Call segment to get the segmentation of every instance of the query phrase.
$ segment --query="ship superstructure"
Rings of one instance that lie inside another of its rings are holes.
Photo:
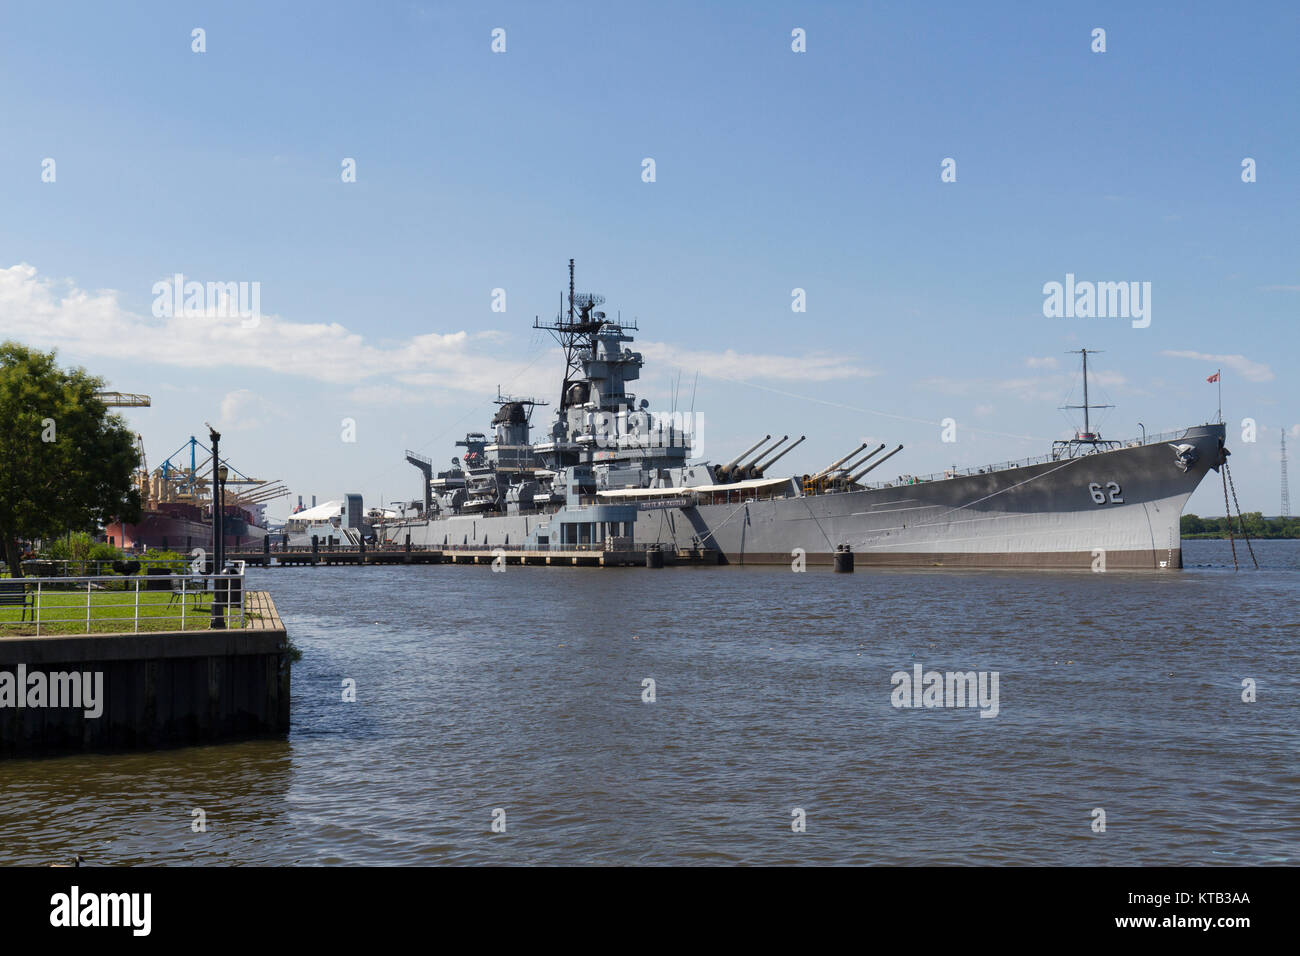
[[[428,478],[421,517],[383,523],[381,534],[389,542],[428,546],[520,549],[669,547],[714,549],[730,563],[789,563],[800,548],[809,563],[830,563],[838,547],[849,546],[863,564],[952,567],[1180,568],[1179,522],[1183,505],[1209,469],[1217,469],[1227,454],[1221,422],[1135,442],[1105,440],[1091,427],[1085,383],[1084,429],[1039,459],[868,484],[865,476],[904,449],[864,444],[816,473],[779,476],[772,468],[805,437],[767,435],[733,460],[717,465],[693,458],[694,415],[653,411],[627,387],[639,379],[644,358],[630,347],[637,327],[599,311],[604,297],[575,291],[571,259],[567,303],[550,322],[533,324],[557,339],[566,366],[549,430],[534,436],[533,414],[547,402],[499,395],[491,433],[470,433],[456,445],[465,449],[449,469]],[[431,475],[429,460],[408,451],[406,459]]]

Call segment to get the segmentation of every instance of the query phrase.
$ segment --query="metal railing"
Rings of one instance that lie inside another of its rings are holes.
[[[131,633],[166,630],[201,630],[214,626],[239,630],[245,623],[245,577],[241,561],[233,570],[224,574],[201,574],[103,575],[68,577],[7,578],[0,580],[0,637],[52,634]]]
[[[877,489],[946,480],[957,477],[970,476],[1067,460],[1068,456],[1050,454],[986,465],[952,469],[921,476],[903,475],[893,481],[862,483],[860,487]],[[1184,437],[1189,429],[1184,428],[1173,431],[1148,435],[1144,439],[1138,438],[1116,442],[1116,450],[1127,447],[1141,447],[1176,440]]]
[[[152,558],[144,554],[120,559],[76,559],[30,558],[22,561],[24,574],[33,577],[51,577],[118,576],[125,577],[157,567],[164,567],[177,572],[194,565],[194,560],[188,557]],[[124,573],[118,570],[118,566],[135,566],[130,570]]]
[[[532,552],[590,552],[597,553],[608,550],[606,542],[585,542],[568,544],[554,543],[536,545],[530,544],[491,545],[477,544],[440,546],[431,550],[446,552],[468,552],[489,553],[499,550],[507,553]],[[624,550],[645,550],[650,544],[643,542],[630,542]]]
[[[296,545],[286,546],[278,545],[265,552],[259,549],[245,550],[228,549],[226,553],[237,553],[256,557],[263,554],[277,555],[286,554],[312,554],[314,549],[309,545]],[[406,551],[403,541],[386,541],[377,543],[368,542],[365,547],[366,553],[382,552],[387,553]],[[336,553],[355,554],[361,550],[358,545],[341,545],[327,546],[323,541],[316,550],[320,554]],[[413,552],[442,550],[443,545],[425,545],[413,543],[409,548]]]

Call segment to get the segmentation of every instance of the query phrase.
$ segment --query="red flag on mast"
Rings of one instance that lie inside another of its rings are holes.
[[[1214,383],[1220,380],[1220,373],[1216,371],[1216,373],[1206,379],[1208,383]]]

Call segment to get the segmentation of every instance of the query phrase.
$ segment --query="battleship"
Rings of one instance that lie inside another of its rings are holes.
[[[1228,455],[1222,421],[1129,441],[1105,440],[1092,426],[1087,396],[1087,350],[1083,351],[1084,403],[1084,427],[1038,458],[887,481],[866,482],[867,475],[904,449],[864,443],[816,473],[778,476],[772,468],[804,439],[768,436],[724,464],[694,459],[691,415],[655,413],[626,387],[639,378],[644,359],[630,348],[637,326],[599,311],[603,296],[574,292],[574,263],[570,259],[568,293],[553,321],[533,323],[558,341],[566,366],[550,429],[534,438],[532,417],[547,402],[498,394],[490,432],[467,433],[450,468],[434,474],[431,460],[408,450],[406,459],[425,476],[417,515],[381,524],[383,541],[433,548],[572,549],[708,549],[728,564],[788,564],[800,556],[809,564],[832,564],[837,550],[850,549],[859,565],[887,567],[1170,570],[1182,567],[1179,523],[1184,505],[1209,470],[1217,471]]]

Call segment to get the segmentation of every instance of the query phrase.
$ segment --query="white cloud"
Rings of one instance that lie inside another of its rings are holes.
[[[298,376],[331,384],[359,386],[380,378],[385,383],[482,394],[492,392],[498,383],[527,388],[546,385],[550,379],[540,374],[561,364],[557,353],[550,365],[535,361],[524,370],[483,347],[495,341],[492,333],[427,333],[390,343],[374,344],[338,323],[296,323],[274,315],[263,315],[256,326],[245,329],[238,318],[222,318],[215,315],[156,317],[138,315],[123,308],[114,289],[89,292],[39,275],[33,266],[23,263],[0,270],[0,337],[16,337],[30,345],[65,350],[79,357],[142,360],[182,367],[236,366]]]
[[[239,389],[226,394],[221,401],[219,419],[223,429],[234,431],[244,431],[253,429],[265,423],[271,412],[271,406],[258,394],[247,389]]]
[[[1030,368],[1037,368],[1056,369],[1059,364],[1057,358],[1049,356],[1040,358],[1031,356],[1026,359],[1026,366]]]
[[[90,291],[40,275],[35,267],[24,263],[0,270],[0,337],[15,337],[28,344],[67,351],[79,359],[110,358],[152,362],[187,368],[227,366],[293,375],[334,385],[351,386],[348,398],[364,404],[405,404],[430,401],[439,391],[465,392],[476,397],[493,393],[499,384],[513,392],[542,394],[553,388],[562,360],[558,349],[548,349],[523,368],[500,356],[500,343],[513,338],[502,330],[422,334],[400,340],[371,340],[337,323],[296,322],[264,313],[255,327],[244,328],[240,319],[212,314],[160,317],[132,313],[121,305],[117,290]],[[812,382],[869,377],[876,374],[845,356],[828,353],[794,355],[686,350],[656,341],[637,345],[648,361],[726,379],[762,379]],[[222,413],[231,428],[245,427],[266,409],[254,393],[243,390],[226,395]]]
[[[1252,361],[1239,354],[1213,354],[1190,351],[1165,350],[1161,354],[1170,357],[1191,359],[1229,368],[1237,372],[1245,379],[1252,382],[1267,382],[1274,380],[1274,374],[1269,365]]]

